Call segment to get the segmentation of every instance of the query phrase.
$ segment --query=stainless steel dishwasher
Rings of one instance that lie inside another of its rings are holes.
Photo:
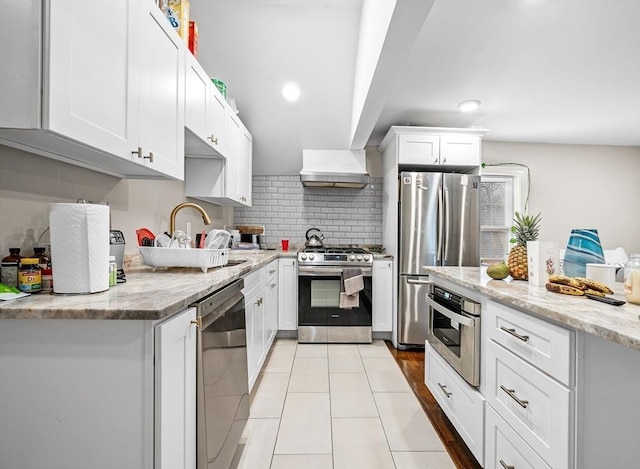
[[[197,308],[198,328],[197,344],[197,469],[229,469],[239,446],[240,439],[249,415],[249,406],[245,309],[244,297],[241,291],[244,285],[241,279],[191,304]]]

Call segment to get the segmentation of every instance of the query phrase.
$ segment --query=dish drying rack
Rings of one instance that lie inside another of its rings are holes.
[[[139,250],[145,264],[154,267],[183,267],[200,268],[205,274],[209,268],[224,266],[228,263],[230,249],[196,249],[174,248],[148,247],[138,247]]]

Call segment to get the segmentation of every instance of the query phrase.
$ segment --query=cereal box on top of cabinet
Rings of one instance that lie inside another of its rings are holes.
[[[189,38],[189,0],[165,0],[165,7],[164,12],[172,26],[183,40],[188,44]]]

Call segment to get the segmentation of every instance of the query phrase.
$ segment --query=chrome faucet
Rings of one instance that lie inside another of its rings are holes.
[[[177,214],[180,210],[184,208],[189,207],[193,208],[200,212],[202,216],[203,221],[206,226],[212,223],[211,219],[202,207],[194,203],[189,202],[185,202],[178,205],[173,209],[170,215],[170,234],[172,237],[175,230],[175,218]]]

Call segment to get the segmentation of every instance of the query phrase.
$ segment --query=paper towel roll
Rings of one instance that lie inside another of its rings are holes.
[[[53,293],[94,293],[104,291],[109,288],[109,207],[105,205],[72,203],[51,203],[49,217],[51,249],[51,258],[53,274]]]

